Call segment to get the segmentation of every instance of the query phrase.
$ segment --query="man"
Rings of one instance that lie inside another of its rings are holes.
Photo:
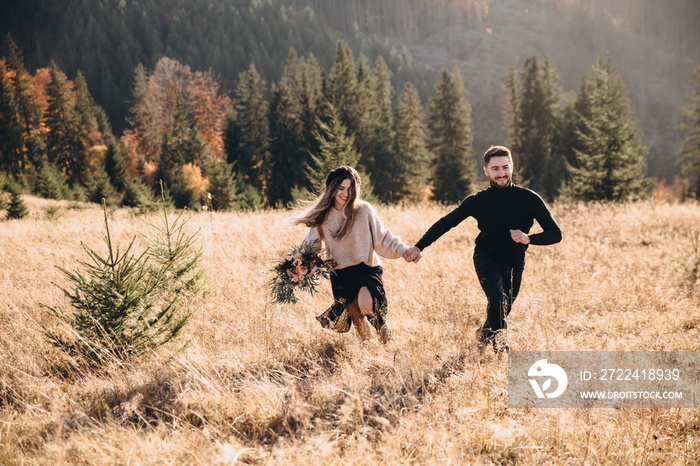
[[[480,232],[475,241],[474,266],[482,288],[488,299],[487,318],[477,333],[481,345],[492,343],[496,351],[507,350],[505,343],[506,316],[510,313],[513,302],[518,294],[525,263],[525,253],[528,245],[550,245],[561,241],[561,231],[540,196],[533,191],[512,184],[513,162],[510,150],[503,146],[491,146],[484,155],[484,172],[490,181],[490,187],[465,198],[460,205],[435,223],[414,246],[403,254],[404,260],[418,262],[423,250],[465,219],[471,216],[477,220]],[[540,234],[528,235],[535,219],[543,230]]]

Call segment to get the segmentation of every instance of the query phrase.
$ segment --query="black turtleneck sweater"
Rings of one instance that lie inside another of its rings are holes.
[[[505,265],[515,268],[522,269],[525,263],[525,254],[528,245],[517,243],[511,238],[510,230],[520,230],[528,234],[535,218],[544,232],[528,236],[532,245],[546,245],[558,243],[562,237],[560,229],[539,195],[533,191],[522,187],[512,185],[505,188],[497,188],[493,186],[465,198],[459,206],[436,222],[423,236],[415,246],[422,250],[429,246],[444,234],[470,216],[477,220],[480,232],[476,239],[475,254],[484,254]]]

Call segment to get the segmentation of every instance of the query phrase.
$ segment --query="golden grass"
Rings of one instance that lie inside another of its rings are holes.
[[[84,204],[77,210],[62,202],[62,218],[42,219],[47,202],[29,197],[30,219],[0,222],[0,464],[231,464],[235,462],[277,464],[698,464],[700,460],[700,415],[696,409],[511,409],[507,407],[507,361],[488,352],[480,359],[474,344],[474,331],[485,315],[485,301],[474,274],[471,256],[477,228],[470,219],[427,249],[420,264],[383,260],[394,339],[387,345],[361,341],[354,332],[340,336],[321,329],[314,317],[331,303],[329,284],[316,296],[303,295],[294,307],[268,303],[269,266],[303,238],[304,227],[288,227],[289,212],[190,214],[189,230],[198,230],[211,290],[186,329],[187,350],[174,354],[164,350],[129,363],[115,364],[105,372],[61,377],[55,368],[60,357],[44,342],[39,325],[56,325],[40,304],[66,305],[58,285],[66,284],[56,265],[73,270],[85,256],[79,242],[104,252],[104,226],[100,208]],[[561,245],[530,248],[521,292],[509,321],[509,341],[512,350],[700,350],[700,289],[682,278],[676,260],[689,251],[692,231],[700,228],[700,204],[554,205],[552,209],[565,234]],[[378,207],[379,216],[391,230],[411,244],[448,209],[433,204],[413,207]],[[125,247],[133,236],[149,232],[152,219],[114,211],[110,225],[114,241]]]

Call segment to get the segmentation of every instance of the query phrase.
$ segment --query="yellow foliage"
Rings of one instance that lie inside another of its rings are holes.
[[[143,175],[145,180],[151,185],[155,185],[156,181],[156,175],[158,168],[157,164],[152,161],[143,161]]]
[[[93,146],[89,149],[86,156],[88,165],[90,167],[91,171],[96,172],[97,168],[103,165],[106,152],[107,148],[104,144]]]
[[[182,167],[181,178],[186,188],[193,193],[193,199],[199,199],[209,190],[209,180],[203,176],[200,167],[189,162]]]

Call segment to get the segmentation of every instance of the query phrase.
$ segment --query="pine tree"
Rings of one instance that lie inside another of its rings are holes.
[[[227,211],[235,208],[238,188],[236,180],[236,176],[232,165],[225,162],[210,161],[205,166],[207,176],[209,180],[209,199],[211,204],[211,208],[216,211]]]
[[[365,55],[361,52],[355,64],[355,100],[354,104],[355,116],[340,114],[343,123],[355,139],[356,148],[361,155],[359,163],[363,168],[373,170],[375,159],[375,143],[378,108],[378,102],[374,77],[371,68]]]
[[[100,203],[104,200],[108,206],[114,203],[117,192],[110,182],[109,176],[104,169],[100,168],[95,175],[90,176],[87,183],[88,198],[89,202]]]
[[[304,139],[302,115],[303,109],[301,100],[303,63],[299,60],[295,51],[291,49],[288,56],[283,77],[273,90],[273,100],[270,121],[271,143],[270,149],[271,159],[270,182],[268,190],[268,197],[271,205],[288,204],[293,200],[292,191],[295,186],[301,186],[305,184],[304,168],[308,161],[308,157],[304,147]]]
[[[302,76],[304,71],[305,61],[299,57],[297,52],[294,48],[290,48],[285,61],[285,66],[281,77],[287,82],[290,87],[296,90],[300,89],[302,84]]]
[[[49,104],[46,116],[46,124],[49,130],[46,141],[48,155],[65,175],[71,183],[84,183],[87,179],[87,165],[83,147],[80,140],[79,122],[75,110],[72,96],[65,77],[56,64],[52,62],[50,69],[50,81],[45,87],[46,97]]]
[[[7,209],[7,219],[21,219],[29,215],[29,213],[22,199],[21,195],[21,191],[20,187],[13,183],[9,188],[10,196],[10,203]]]
[[[507,146],[514,149],[518,145],[521,138],[519,132],[521,126],[520,119],[520,98],[518,92],[518,77],[517,72],[514,68],[510,68],[506,78],[504,88],[506,92],[505,104],[503,111],[503,116],[505,124],[505,129],[508,135],[506,142]]]
[[[242,160],[245,154],[240,150],[244,143],[242,129],[237,115],[235,111],[230,111],[227,116],[223,134],[224,152],[227,162],[232,164],[235,163],[242,163],[245,165],[250,162],[246,160]]]
[[[573,102],[567,102],[563,109],[560,127],[560,135],[557,143],[557,147],[560,153],[564,156],[565,166],[577,167],[576,152],[584,149],[582,141],[582,136],[588,134],[584,122],[592,118],[591,103],[592,99],[591,95],[593,87],[593,80],[588,76],[583,75],[578,91]]]
[[[683,129],[688,130],[682,145],[678,160],[682,176],[686,177],[690,182],[690,188],[694,193],[696,197],[700,197],[700,65],[695,70],[695,88],[684,110],[684,115]]]
[[[393,202],[401,199],[406,192],[404,170],[399,161],[395,152],[394,140],[395,140],[392,102],[394,95],[389,69],[383,59],[379,56],[370,81],[372,89],[368,115],[369,121],[367,125],[370,130],[366,148],[361,150],[370,152],[373,162],[367,170],[371,173],[374,191],[380,201],[387,202]]]
[[[41,154],[37,155],[32,153],[29,140],[34,132],[36,138],[36,133],[39,129],[40,111],[39,105],[35,98],[30,91],[30,76],[24,66],[24,60],[23,55],[19,48],[8,33],[5,39],[5,46],[8,51],[6,64],[8,69],[14,71],[14,78],[11,79],[19,119],[19,123],[22,129],[22,144],[26,146],[22,156],[23,163],[26,161],[35,162],[41,159]]]
[[[177,98],[174,120],[170,132],[164,135],[161,150],[158,175],[169,187],[176,183],[183,166],[187,164],[200,164],[206,152],[205,144],[197,130],[193,128],[187,113],[181,101]]]
[[[250,178],[245,171],[238,170],[237,164],[241,163],[246,166],[251,162],[243,157],[247,155],[246,151],[241,150],[244,146],[245,142],[240,123],[235,113],[231,112],[228,116],[224,134],[224,151],[227,156],[226,163],[230,166],[235,177],[237,193],[234,205],[234,209],[255,209],[262,206],[262,198],[258,189],[251,184]]]
[[[559,195],[566,172],[566,160],[557,150],[561,133],[562,118],[560,104],[560,78],[548,57],[544,57],[542,68],[542,76],[543,114],[541,126],[542,130],[542,139],[549,142],[544,145],[546,149],[544,160],[544,166],[541,176],[541,180],[538,187],[541,191],[541,195],[549,200],[553,200]]]
[[[268,197],[271,204],[287,204],[292,201],[291,193],[294,186],[301,184],[305,159],[298,151],[301,136],[300,132],[301,124],[299,117],[300,110],[293,97],[293,91],[284,79],[273,89],[273,105],[270,124],[271,136],[271,164],[270,183],[268,189]]]
[[[581,121],[586,130],[578,132],[582,145],[582,150],[576,150],[577,167],[568,167],[571,175],[570,195],[575,198],[589,201],[594,200],[623,201],[638,199],[644,196],[651,184],[646,177],[646,165],[645,160],[648,149],[640,140],[639,132],[632,105],[628,98],[626,89],[620,77],[613,74],[607,62],[600,58],[593,68],[591,79],[594,84],[590,96],[591,117]]]
[[[424,112],[417,89],[409,82],[405,86],[396,109],[395,124],[396,128],[395,135],[395,176],[400,180],[400,184],[404,186],[404,191],[398,191],[403,195],[418,201],[421,197],[421,191],[428,184],[430,155],[427,149],[424,118]]]
[[[235,162],[236,170],[242,174],[258,191],[264,199],[269,179],[269,147],[270,143],[269,114],[269,106],[265,98],[266,86],[253,64],[247,71],[240,74],[234,102],[234,108],[237,113],[234,120],[229,119],[228,126],[236,124],[236,128],[228,128],[229,135],[236,134],[237,146],[227,145],[227,158],[230,163]]]
[[[35,191],[36,193],[45,198],[58,200],[68,198],[69,190],[61,171],[54,165],[45,160],[41,167],[37,177]]]
[[[540,193],[544,198],[553,199],[558,193],[564,171],[563,159],[555,152],[559,126],[559,78],[548,58],[544,59],[543,65],[539,65],[535,56],[526,59],[521,79],[522,85],[520,97],[513,96],[514,88],[514,78],[511,74],[507,80],[510,96],[506,113],[515,113],[509,116],[509,139],[514,156],[517,173],[522,178],[521,183]]]
[[[139,63],[134,72],[134,78],[133,91],[129,118],[127,120],[131,126],[138,135],[138,140],[139,150],[147,160],[154,160],[159,152],[162,141],[153,129],[154,109],[149,106],[149,76],[145,67]]]
[[[102,106],[96,104],[93,109],[94,115],[96,119],[99,133],[101,134],[104,143],[108,145],[117,143],[116,141],[109,118],[106,113]]]
[[[61,268],[72,289],[60,288],[71,303],[72,311],[48,307],[51,314],[61,320],[70,328],[69,333],[44,327],[43,332],[49,342],[75,359],[78,364],[98,369],[115,360],[124,360],[161,346],[178,337],[194,311],[180,299],[185,295],[202,295],[203,270],[199,266],[202,252],[192,249],[197,235],[186,235],[183,229],[184,223],[179,216],[172,222],[163,206],[163,224],[156,227],[160,235],[148,244],[146,251],[139,255],[132,254],[135,237],[123,253],[113,245],[107,218],[107,210],[104,206],[107,253],[106,257],[83,244],[90,261],[81,262],[83,269],[72,272]]]
[[[96,145],[103,145],[109,142],[110,138],[114,139],[107,121],[107,128],[100,127],[105,125],[103,118],[99,115],[100,110],[89,91],[85,78],[82,73],[78,70],[74,83],[73,91],[75,98],[75,109],[77,116],[83,145],[87,150]],[[103,134],[102,130],[109,130],[110,134],[108,135]]]
[[[328,103],[325,116],[328,122],[317,120],[318,129],[314,134],[317,139],[320,148],[319,153],[311,156],[311,162],[307,167],[307,178],[310,185],[318,192],[323,190],[326,177],[331,170],[341,165],[357,167],[360,159],[360,155],[355,148],[353,135],[348,135],[347,129],[340,120],[339,112],[332,104]]]
[[[300,95],[301,115],[300,114],[302,141],[299,150],[303,157],[306,165],[310,162],[309,154],[318,152],[318,142],[314,135],[317,118],[322,115],[323,87],[323,79],[320,67],[317,60],[313,54],[309,54],[303,65],[301,77]],[[301,184],[299,188],[311,188],[307,185]]]
[[[455,68],[451,73],[444,69],[440,75],[429,104],[427,119],[428,120],[429,148],[435,155],[434,168],[432,176],[433,186],[433,198],[438,201],[451,202],[456,202],[464,198],[471,191],[471,177],[472,169],[471,158],[473,150],[472,145],[472,134],[471,109],[459,70]]]
[[[152,225],[158,233],[154,239],[148,237],[147,242],[149,260],[155,265],[156,269],[166,270],[165,279],[162,290],[167,296],[179,295],[186,298],[201,297],[205,296],[208,292],[206,285],[205,269],[201,268],[202,250],[194,248],[198,232],[187,234],[185,228],[187,221],[182,219],[183,213],[180,213],[173,221],[169,218],[166,200],[163,191],[163,187],[161,182],[161,203],[162,223]]]
[[[11,173],[16,176],[19,172],[22,164],[22,130],[17,105],[15,100],[13,87],[8,77],[8,70],[5,66],[4,62],[0,59],[0,169]]]
[[[250,185],[240,172],[236,172],[235,175],[236,194],[234,199],[233,210],[257,210],[263,206],[263,200],[256,188]]]
[[[115,144],[111,143],[108,144],[104,162],[105,164],[105,170],[109,177],[111,184],[120,192],[124,191],[128,177],[126,170],[126,166],[124,158],[121,153],[117,148]]]
[[[127,179],[124,186],[122,200],[121,202],[122,206],[134,208],[141,214],[151,212],[158,210],[160,206],[150,187],[137,179]]]
[[[544,141],[540,140],[539,128],[536,126],[542,109],[541,73],[535,56],[526,59],[520,80],[521,84],[521,91],[519,101],[517,121],[518,125],[516,133],[518,137],[511,148],[514,154],[514,161],[520,183],[530,186],[542,165],[542,145]]]
[[[326,89],[326,98],[337,110],[338,114],[341,119],[340,123],[345,127],[350,134],[355,134],[360,126],[360,122],[362,110],[359,106],[358,83],[356,66],[352,51],[346,43],[339,42],[337,46],[335,60],[328,74]]]

